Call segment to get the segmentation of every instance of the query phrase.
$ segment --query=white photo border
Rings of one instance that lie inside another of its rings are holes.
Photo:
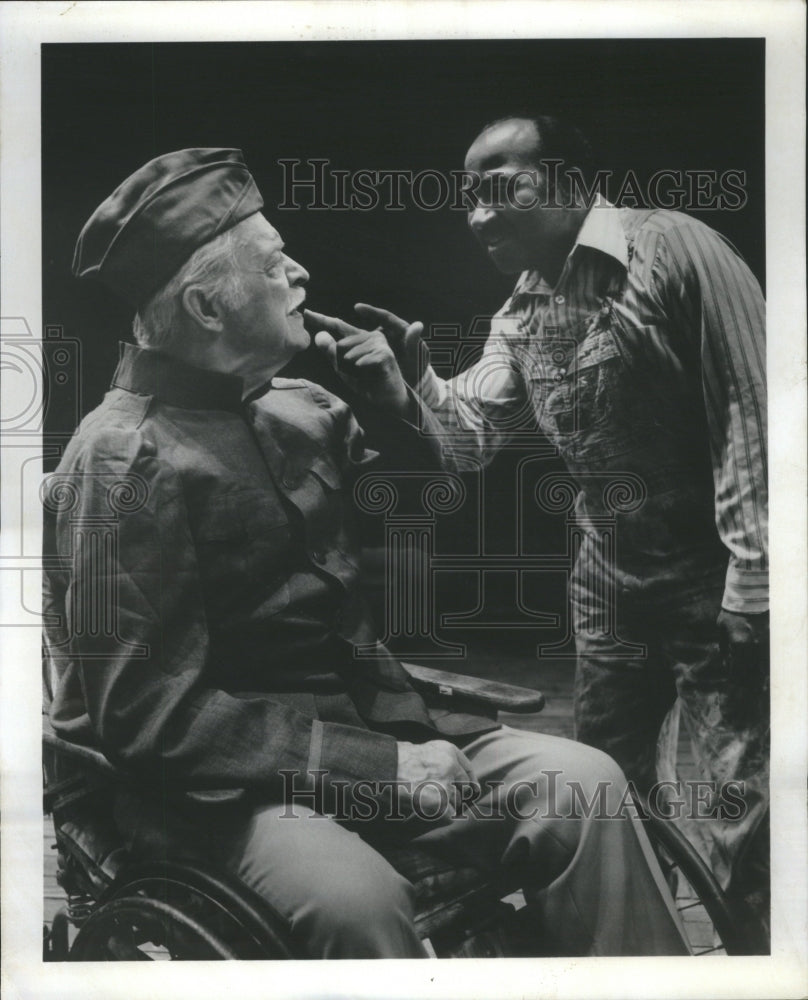
[[[36,338],[41,332],[40,44],[50,42],[87,42],[547,38],[766,37],[766,218],[770,396],[773,697],[772,780],[772,957],[689,959],[580,959],[353,962],[172,964],[127,966],[42,964],[42,827],[39,710],[39,629],[9,626],[0,633],[1,650],[3,987],[9,998],[51,998],[220,997],[232,991],[242,997],[454,998],[535,997],[788,997],[804,995],[808,972],[806,781],[808,685],[806,679],[806,526],[805,81],[805,6],[798,0],[659,2],[655,0],[529,0],[406,2],[383,0],[250,3],[246,2],[7,2],[0,11],[2,160],[0,309],[4,336],[22,317]],[[38,570],[1,572],[21,556],[40,552],[40,539],[23,514],[27,504],[39,502],[15,474],[20,454],[12,437],[0,440],[3,467],[0,593],[3,603],[21,601],[36,615],[39,599]],[[3,415],[17,413],[13,382],[2,398]]]

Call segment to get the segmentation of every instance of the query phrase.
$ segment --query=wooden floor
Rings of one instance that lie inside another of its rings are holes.
[[[56,881],[56,870],[57,866],[55,844],[51,816],[44,816],[44,909],[43,920],[50,927],[55,914],[64,903],[65,899],[63,891]]]

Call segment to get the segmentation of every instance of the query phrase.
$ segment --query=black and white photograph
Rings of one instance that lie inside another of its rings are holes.
[[[12,996],[185,996],[390,997],[803,995],[806,969],[804,97],[804,11],[799,4],[695,4],[685,31],[676,4],[601,3],[377,4],[31,4],[8,4],[3,78],[2,349],[4,837],[4,978]]]

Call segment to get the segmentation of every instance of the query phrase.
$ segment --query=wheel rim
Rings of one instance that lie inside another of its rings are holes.
[[[711,871],[681,831],[671,822],[649,814],[645,819],[645,827],[658,858],[663,874],[671,889],[694,955],[735,955],[752,954],[753,950],[734,907],[730,906],[725,894]]]
[[[74,961],[133,961],[166,958],[173,960],[201,960],[234,959],[240,957],[220,936],[204,923],[167,902],[142,896],[132,896],[110,901],[96,910],[79,931],[70,953],[70,959]]]

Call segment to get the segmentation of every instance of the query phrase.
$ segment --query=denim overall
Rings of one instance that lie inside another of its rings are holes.
[[[763,840],[768,794],[769,693],[761,678],[765,670],[731,671],[719,650],[716,620],[721,608],[728,556],[715,527],[714,491],[697,347],[690,358],[664,325],[642,325],[637,311],[624,306],[625,283],[631,281],[631,266],[610,277],[594,311],[573,329],[544,330],[533,337],[526,383],[541,430],[558,449],[578,490],[576,516],[582,539],[569,587],[577,655],[575,698],[576,738],[610,753],[644,795],[658,779],[675,779],[679,717],[691,739],[700,778],[716,783],[715,793],[702,786],[695,804],[686,795],[682,812],[699,816],[681,823],[725,887],[732,881],[751,839]],[[722,788],[727,781],[744,781],[742,817],[723,818]],[[613,524],[613,544],[600,529],[605,522]]]

